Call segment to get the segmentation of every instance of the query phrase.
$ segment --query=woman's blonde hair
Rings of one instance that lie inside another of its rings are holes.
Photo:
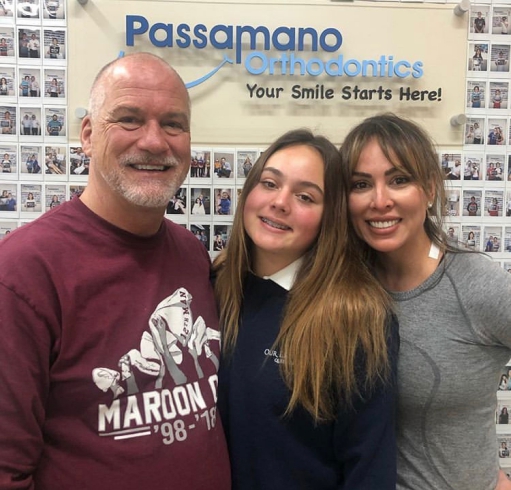
[[[316,420],[332,419],[340,404],[350,405],[353,399],[363,389],[369,389],[376,383],[386,379],[389,374],[386,325],[389,309],[389,298],[361,259],[359,251],[348,238],[348,219],[347,196],[340,181],[342,176],[340,155],[336,147],[325,138],[313,135],[309,130],[293,130],[278,138],[260,157],[251,169],[239,198],[231,235],[227,248],[215,259],[216,289],[219,306],[225,355],[227,360],[236,343],[243,301],[243,287],[245,279],[252,269],[251,254],[253,243],[245,231],[243,221],[243,213],[248,194],[259,184],[266,162],[277,152],[287,147],[304,145],[317,149],[324,163],[324,208],[318,236],[306,253],[295,282],[289,293],[281,324],[279,336],[275,342],[286,362],[280,365],[282,376],[291,392],[287,414],[301,404]]]

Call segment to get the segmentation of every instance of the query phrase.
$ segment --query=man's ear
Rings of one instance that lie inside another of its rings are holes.
[[[81,129],[80,136],[82,149],[87,156],[91,158],[91,150],[92,128],[92,124],[91,119],[89,115],[88,115],[83,118],[81,125]]]

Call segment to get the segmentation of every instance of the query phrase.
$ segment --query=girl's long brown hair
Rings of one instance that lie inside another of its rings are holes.
[[[216,281],[215,286],[219,305],[224,347],[224,355],[228,357],[234,348],[238,332],[243,299],[243,284],[252,267],[251,258],[252,243],[245,231],[243,223],[243,212],[248,195],[259,182],[263,168],[270,157],[283,148],[300,145],[310,146],[319,152],[324,162],[324,209],[319,233],[314,243],[306,253],[295,282],[289,294],[276,344],[285,360],[280,366],[283,378],[291,391],[287,414],[301,404],[316,420],[332,419],[340,403],[349,406],[361,389],[367,389],[387,378],[389,371],[386,322],[390,308],[388,296],[361,259],[360,251],[348,237],[348,219],[347,196],[341,183],[342,173],[340,155],[335,146],[323,137],[313,135],[309,130],[293,130],[278,138],[261,156],[250,171],[239,199],[228,246],[215,260]],[[360,366],[355,366],[359,359],[363,359],[364,376],[360,377]]]

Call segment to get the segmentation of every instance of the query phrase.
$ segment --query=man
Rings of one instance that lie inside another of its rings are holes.
[[[474,26],[474,32],[477,33],[484,33],[485,25],[485,20],[482,16],[482,12],[478,12],[476,17],[475,17],[473,22]]]
[[[220,335],[209,275],[210,260],[203,246],[187,230],[163,218],[167,203],[178,191],[188,171],[190,160],[190,108],[187,90],[176,72],[159,58],[144,52],[113,61],[100,72],[92,87],[89,114],[82,120],[81,145],[90,160],[89,183],[81,196],[63,204],[3,240],[0,249],[0,417],[0,487],[63,490],[162,489],[229,490],[230,474],[222,427],[216,412],[216,393]]]
[[[62,129],[62,124],[58,119],[58,118],[57,114],[53,114],[52,118],[49,121],[47,125],[47,129],[48,135],[53,136],[59,136],[60,132]]]

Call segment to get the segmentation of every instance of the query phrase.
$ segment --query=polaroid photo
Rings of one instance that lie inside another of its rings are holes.
[[[16,51],[15,32],[14,27],[10,26],[0,25],[0,62],[12,63],[16,61]]]
[[[237,179],[246,179],[249,173],[256,161],[259,155],[259,151],[256,149],[237,149],[236,154],[237,171],[236,175]]]
[[[2,105],[0,108],[0,139],[12,139],[17,133],[17,125],[16,110],[16,106],[6,105]]]
[[[511,435],[499,435],[497,436],[498,446],[498,450],[499,460],[505,459],[510,457],[511,439]]]
[[[511,273],[511,262],[503,261],[502,264],[503,268],[509,273]],[[509,478],[509,475],[508,476]]]
[[[235,159],[235,153],[234,149],[215,149],[213,153],[214,169],[214,179],[234,179],[235,175],[234,167],[233,167]]]
[[[502,227],[492,226],[484,226],[483,243],[483,251],[487,253],[497,253],[502,251]]]
[[[9,236],[10,233],[15,230],[18,226],[17,221],[10,221],[4,220],[6,221],[0,221],[0,240]]]
[[[496,76],[501,75],[507,78],[509,71],[509,65],[510,45],[506,44],[492,44],[491,48],[490,67],[490,71],[492,72],[492,76]]]
[[[21,183],[20,202],[20,206],[21,218],[25,217],[32,216],[36,214],[42,214],[42,184],[31,184]]]
[[[34,26],[33,28],[18,28],[18,62],[37,64],[40,63],[41,57],[41,29]]]
[[[508,107],[509,86],[508,82],[494,81],[490,81],[489,86],[489,92],[488,109],[507,109]]]
[[[40,0],[17,0],[17,18],[22,20],[22,22],[28,24],[36,22],[40,22]]]
[[[15,5],[15,0],[0,0],[0,24],[6,24],[4,23],[12,24],[14,23]]]
[[[218,188],[215,187],[213,191],[214,199],[214,215],[219,216],[232,216],[234,213],[234,207],[233,203],[234,193],[234,188],[230,187],[226,187]]]
[[[462,243],[465,248],[476,251],[480,251],[481,227],[477,225],[462,225]]]
[[[190,166],[189,175],[190,179],[207,179],[210,183],[211,179],[211,150],[209,149],[197,147],[192,147],[191,152],[191,162]]]
[[[506,144],[507,124],[507,120],[503,118],[488,118],[488,124],[487,145],[500,146]]]
[[[490,181],[493,183],[504,183],[505,154],[486,154],[485,180]]]
[[[503,252],[507,253],[511,252],[511,228],[510,226],[506,226],[505,228],[504,226],[504,241]]]
[[[41,97],[41,70],[40,68],[25,66],[21,66],[19,69],[19,76],[18,93],[21,98],[31,99]],[[31,104],[36,101],[30,100]]]
[[[171,199],[168,204],[166,210],[166,214],[172,215],[176,215],[187,216],[187,202],[188,204],[187,187],[182,186],[177,192]]]
[[[446,195],[446,200],[444,208],[444,216],[456,217],[460,215],[460,189],[446,189],[445,193]]]
[[[18,200],[17,183],[12,183],[0,182],[0,217],[4,217],[17,218],[19,215],[18,204]]]
[[[472,180],[477,181],[481,180],[481,169],[483,166],[483,162],[484,154],[477,154],[471,153],[464,155],[464,159],[463,180],[468,181]]]
[[[451,223],[444,223],[444,230],[446,234],[446,239],[448,244],[454,247],[460,247],[460,225]]]
[[[483,35],[489,33],[490,19],[490,6],[482,4],[472,4],[470,8],[469,26],[470,26],[469,32],[471,37],[475,38],[479,35]]]
[[[468,117],[464,129],[464,145],[480,145],[484,144],[485,138],[484,139],[485,129],[485,118]]]
[[[496,35],[501,35],[506,36],[511,33],[509,26],[509,20],[511,16],[511,8],[508,6],[496,6],[493,8],[492,19],[491,34]]]
[[[69,184],[69,200],[80,197],[80,196],[83,192],[85,189],[86,185],[74,183],[70,183],[72,184]]]
[[[0,145],[0,178],[3,180],[18,180],[18,167],[17,148],[16,144],[6,144],[4,145]]]
[[[80,180],[88,178],[90,162],[90,158],[85,154],[81,146],[69,146],[69,156],[70,166],[69,173],[70,177],[74,178],[78,178]]]
[[[11,102],[17,103],[16,97],[17,93],[17,86],[15,72],[16,68],[14,66],[10,66],[0,65],[0,101]]]
[[[43,23],[49,21],[53,24],[63,24],[66,18],[66,0],[41,0],[42,5],[43,19]]]
[[[211,224],[196,223],[194,222],[190,224],[190,230],[194,235],[206,248],[209,253],[210,249],[211,237],[210,238]]]
[[[45,107],[44,122],[45,120],[45,139],[49,139],[52,140],[58,138],[63,142],[67,141],[65,137],[67,133],[66,128],[66,107],[63,106],[59,107]]]
[[[63,180],[67,178],[67,147],[63,145],[62,146],[56,145],[48,145],[44,147],[45,161],[45,177],[51,180]]]
[[[487,189],[485,192],[484,207],[484,215],[491,217],[503,217],[504,199],[504,191],[502,190]]]
[[[66,184],[45,184],[45,212],[55,208],[59,206],[66,201]]]
[[[481,217],[481,212],[482,190],[463,190],[463,197],[462,204],[463,216],[474,217]]]
[[[211,206],[211,188],[200,187],[192,187],[190,190],[190,214],[195,217],[209,215],[210,217],[212,213]]]
[[[468,71],[479,72],[488,72],[488,55],[489,47],[488,43],[469,43]]]
[[[232,224],[214,224],[213,231],[213,252],[219,252],[224,249],[228,242],[232,231]]]
[[[501,399],[503,400],[498,400],[496,410],[495,418],[496,424],[501,425],[506,424],[506,425],[510,423],[509,414],[510,409],[511,411],[511,399]],[[501,381],[503,381],[502,376],[501,377]]]
[[[507,189],[506,194],[506,203],[505,207],[506,211],[505,210],[506,217],[511,217],[511,189]]]
[[[44,68],[44,84],[43,88],[44,92],[44,97],[51,99],[52,103],[64,103],[67,95],[66,86],[66,72],[64,69],[52,68]]]
[[[62,29],[55,30],[51,29],[43,29],[44,55],[45,63],[65,65],[66,63],[66,31]]]
[[[461,154],[453,154],[443,153],[441,157],[441,166],[443,171],[444,179],[449,180],[461,180]]]
[[[469,109],[484,109],[486,101],[486,82],[481,80],[467,80],[466,103],[466,107]]]
[[[41,180],[43,176],[42,155],[42,147],[38,145],[22,145],[20,147],[20,177],[26,180]]]
[[[20,118],[19,129],[20,139],[29,139],[36,142],[42,141],[41,130],[41,107],[24,107],[20,107]]]

